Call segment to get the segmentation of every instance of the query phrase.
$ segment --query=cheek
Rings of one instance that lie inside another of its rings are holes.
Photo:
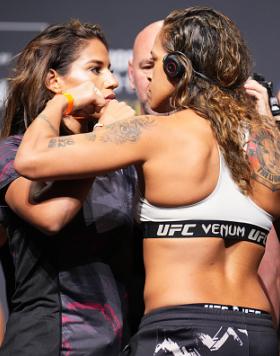
[[[150,85],[150,98],[149,102],[152,109],[159,112],[163,112],[168,111],[169,105],[170,100],[169,100],[174,90],[174,88],[172,84],[166,79],[166,80],[161,79],[161,81],[157,82],[158,81],[154,81],[154,76],[153,79]],[[161,84],[156,84],[159,83]]]
[[[145,73],[139,71],[137,74],[135,79],[136,79],[137,84],[139,87],[143,87],[147,86],[149,82],[148,81]]]
[[[145,98],[147,94],[147,90],[149,83],[149,82],[147,79],[146,74],[142,72],[138,72],[136,76],[135,74],[135,84],[138,94],[140,97],[141,98]]]
[[[75,71],[75,72],[70,75],[69,74],[66,78],[65,76],[63,81],[64,87],[64,89],[70,88],[78,85],[88,80],[89,80],[89,76],[84,72],[80,71]]]

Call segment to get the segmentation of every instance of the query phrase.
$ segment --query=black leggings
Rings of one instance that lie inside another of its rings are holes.
[[[250,309],[233,307],[231,311],[227,306],[215,306],[191,304],[158,309],[148,314],[143,317],[137,334],[133,336],[130,342],[123,351],[121,355],[138,356],[211,356],[278,356],[278,343],[276,330],[273,328],[271,316],[267,313]]]

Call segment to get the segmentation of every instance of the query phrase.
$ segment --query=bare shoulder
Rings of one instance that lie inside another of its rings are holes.
[[[209,121],[196,114],[193,110],[186,109],[172,115],[171,118],[175,123],[178,133],[177,134],[179,139],[180,135],[186,142],[187,146],[193,149],[197,149],[195,156],[199,155],[200,153],[204,155],[211,150],[216,141]]]
[[[247,147],[247,152],[250,162],[252,169],[252,178],[266,187],[273,192],[280,190],[280,135],[278,131],[273,133],[266,129],[256,129],[250,134],[250,138]]]

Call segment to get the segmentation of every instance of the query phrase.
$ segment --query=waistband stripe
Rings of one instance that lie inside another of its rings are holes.
[[[246,314],[266,315],[268,315],[268,313],[262,310],[251,308],[236,306],[229,305],[211,304],[202,304],[203,307],[208,309],[225,310],[229,310],[239,312]],[[198,307],[201,304],[197,304]]]
[[[144,238],[183,238],[206,237],[213,237],[239,241],[246,241],[256,243],[265,247],[267,237],[269,230],[263,228],[255,225],[241,222],[236,222],[221,220],[187,220],[185,221],[180,221],[142,222],[141,224],[144,234]]]

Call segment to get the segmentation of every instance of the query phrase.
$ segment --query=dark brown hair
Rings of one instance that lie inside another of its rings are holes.
[[[185,70],[182,79],[178,82],[174,93],[171,99],[172,106],[177,109],[190,108],[206,119],[210,121],[213,131],[234,179],[244,193],[248,193],[250,185],[251,170],[244,147],[245,140],[244,133],[254,125],[262,125],[270,127],[271,123],[268,118],[261,117],[257,112],[254,99],[248,95],[243,87],[251,72],[251,60],[248,49],[236,25],[226,16],[208,7],[192,7],[186,9],[173,11],[165,20],[160,34],[163,47],[169,53],[176,51],[183,52],[182,57],[179,53],[179,59]],[[196,72],[202,73],[207,79],[201,77]]]
[[[24,132],[26,125],[30,124],[35,117],[40,113],[48,101],[54,94],[46,87],[45,83],[47,75],[50,69],[54,69],[61,75],[67,74],[71,63],[76,60],[81,49],[86,44],[88,40],[97,38],[108,48],[104,35],[98,25],[83,24],[78,20],[72,20],[66,23],[51,25],[30,41],[19,55],[11,78],[9,78],[9,87],[1,133],[2,137]]]

